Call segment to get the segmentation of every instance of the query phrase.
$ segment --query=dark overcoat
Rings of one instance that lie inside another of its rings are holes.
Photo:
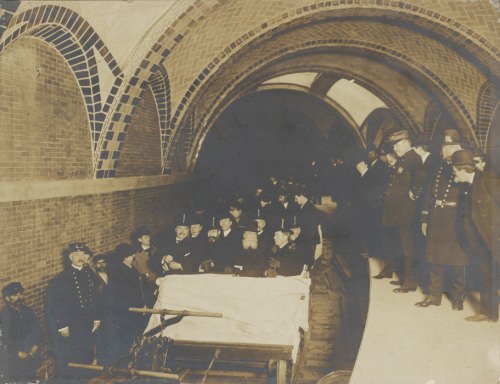
[[[382,224],[386,226],[409,226],[414,222],[416,201],[410,198],[410,191],[417,200],[422,192],[425,175],[420,156],[410,149],[396,164],[395,170],[391,175],[385,193],[386,197],[383,211]]]
[[[425,260],[430,263],[442,265],[461,266],[469,264],[469,257],[461,246],[455,226],[458,212],[458,201],[460,193],[459,187],[454,181],[454,177],[452,167],[448,162],[443,162],[439,168],[435,171],[430,187],[425,196],[423,204],[422,217],[422,223],[427,223],[426,247]]]

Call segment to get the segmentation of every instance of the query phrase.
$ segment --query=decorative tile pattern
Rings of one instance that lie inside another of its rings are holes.
[[[115,60],[100,38],[87,21],[73,11],[64,7],[47,4],[42,6],[29,9],[24,12],[15,15],[10,21],[9,27],[5,32],[0,43],[0,52],[5,49],[20,37],[25,36],[34,36],[52,45],[65,59],[72,70],[79,84],[87,110],[93,146],[95,151],[102,129],[105,114],[109,108],[109,103],[116,94],[123,75]],[[98,73],[95,55],[95,50],[101,55],[116,78],[115,85],[111,90],[106,104],[103,108],[104,102],[101,98]]]
[[[478,99],[477,131],[477,136],[483,150],[486,150],[488,135],[492,125],[492,121],[494,110],[500,102],[500,88],[490,81],[484,83],[480,91]]]

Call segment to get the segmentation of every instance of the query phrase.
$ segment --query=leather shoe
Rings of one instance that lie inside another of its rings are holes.
[[[382,273],[380,273],[374,276],[372,276],[372,278],[377,279],[390,278],[393,276],[388,276]]]
[[[494,322],[498,321],[484,314],[478,314],[476,315],[470,316],[465,318],[466,321],[473,322],[481,322],[486,321],[490,322]]]
[[[459,311],[463,310],[464,306],[463,308],[463,302],[459,301],[455,301],[457,302],[452,302],[452,310],[456,310]]]
[[[440,306],[440,303],[438,303],[434,301],[427,299],[424,300],[420,302],[415,303],[415,306],[420,307],[427,308],[425,307],[434,306]]]
[[[407,293],[412,291],[416,291],[416,288],[400,287],[398,288],[396,288],[392,291],[395,293]]]
[[[398,280],[392,280],[394,281],[390,281],[390,284],[394,285],[398,285],[401,286],[403,284],[402,281]]]

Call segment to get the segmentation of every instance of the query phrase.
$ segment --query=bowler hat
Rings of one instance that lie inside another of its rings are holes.
[[[119,262],[128,257],[135,253],[135,250],[130,244],[126,243],[120,243],[122,244],[118,244],[115,248],[115,255]]]
[[[452,156],[452,165],[455,166],[474,165],[473,158],[473,153],[468,150],[457,150]]]
[[[3,297],[6,297],[18,294],[24,292],[24,288],[22,286],[20,282],[12,282],[3,287],[2,291]]]

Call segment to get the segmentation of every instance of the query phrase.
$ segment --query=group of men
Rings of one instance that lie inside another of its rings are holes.
[[[213,211],[201,208],[181,214],[169,230],[155,236],[145,227],[137,228],[131,237],[132,243],[119,243],[111,255],[93,255],[86,243],[71,243],[64,251],[64,270],[51,281],[48,287],[45,311],[57,376],[64,379],[87,376],[86,372],[68,368],[67,362],[125,366],[129,363],[129,350],[146,325],[149,316],[129,311],[130,307],[152,307],[157,293],[157,278],[172,274],[223,273],[250,277],[305,276],[321,253],[322,231],[320,216],[312,201],[318,197],[290,178],[285,182],[273,177],[244,199],[240,194],[230,203],[220,205]],[[443,293],[447,292],[454,310],[462,310],[467,289],[479,290],[481,313],[465,319],[471,321],[498,321],[498,301],[496,281],[500,235],[499,216],[498,177],[491,176],[482,154],[465,149],[456,130],[445,130],[440,139],[441,156],[435,156],[431,142],[422,138],[412,142],[409,131],[392,132],[385,139],[385,151],[354,155],[354,161],[334,161],[332,170],[342,176],[332,187],[339,233],[349,227],[351,254],[384,258],[384,267],[374,279],[391,278],[395,272],[400,278],[394,281],[396,294],[415,291],[420,284],[427,297],[416,306],[424,308],[441,304]],[[1,314],[1,352],[5,354],[8,370],[1,379],[16,380],[33,378],[40,361],[39,351],[41,331],[34,313],[23,301],[23,288],[19,282],[9,283],[2,291],[5,306]]]
[[[500,204],[498,176],[492,174],[486,165],[484,155],[476,149],[465,149],[458,131],[450,129],[444,131],[438,142],[419,138],[413,142],[408,131],[395,131],[385,137],[385,165],[373,153],[371,159],[361,157],[355,163],[360,176],[357,206],[361,207],[358,224],[359,243],[364,244],[368,255],[384,259],[384,267],[375,279],[392,278],[394,272],[401,278],[390,282],[396,286],[394,293],[414,292],[420,284],[426,298],[414,305],[423,308],[440,305],[444,293],[448,294],[453,310],[462,310],[467,290],[479,290],[481,313],[466,318],[467,321],[498,321],[498,296],[495,281],[499,261],[497,252],[500,239],[500,228],[495,223],[498,217]],[[441,156],[435,155],[432,150],[436,144],[440,146]]]
[[[130,312],[128,308],[152,308],[156,299],[158,278],[172,274],[223,273],[252,277],[268,277],[301,275],[306,278],[320,250],[321,240],[319,218],[306,190],[295,185],[293,189],[271,183],[264,193],[261,187],[249,202],[240,198],[220,208],[216,214],[210,216],[201,210],[181,214],[168,231],[153,236],[147,227],[136,228],[131,237],[131,243],[121,243],[108,255],[93,255],[86,243],[71,243],[63,252],[64,270],[51,281],[47,289],[45,312],[50,339],[50,350],[55,358],[56,376],[63,380],[89,378],[89,371],[69,367],[68,362],[88,364],[97,363],[106,366],[126,366],[130,361],[130,349],[147,326],[148,316],[140,313]],[[9,338],[2,338],[8,347],[10,378],[33,378],[39,362],[40,329],[33,311],[22,303],[22,286],[16,281],[3,288],[7,314],[2,314],[2,323]]]

